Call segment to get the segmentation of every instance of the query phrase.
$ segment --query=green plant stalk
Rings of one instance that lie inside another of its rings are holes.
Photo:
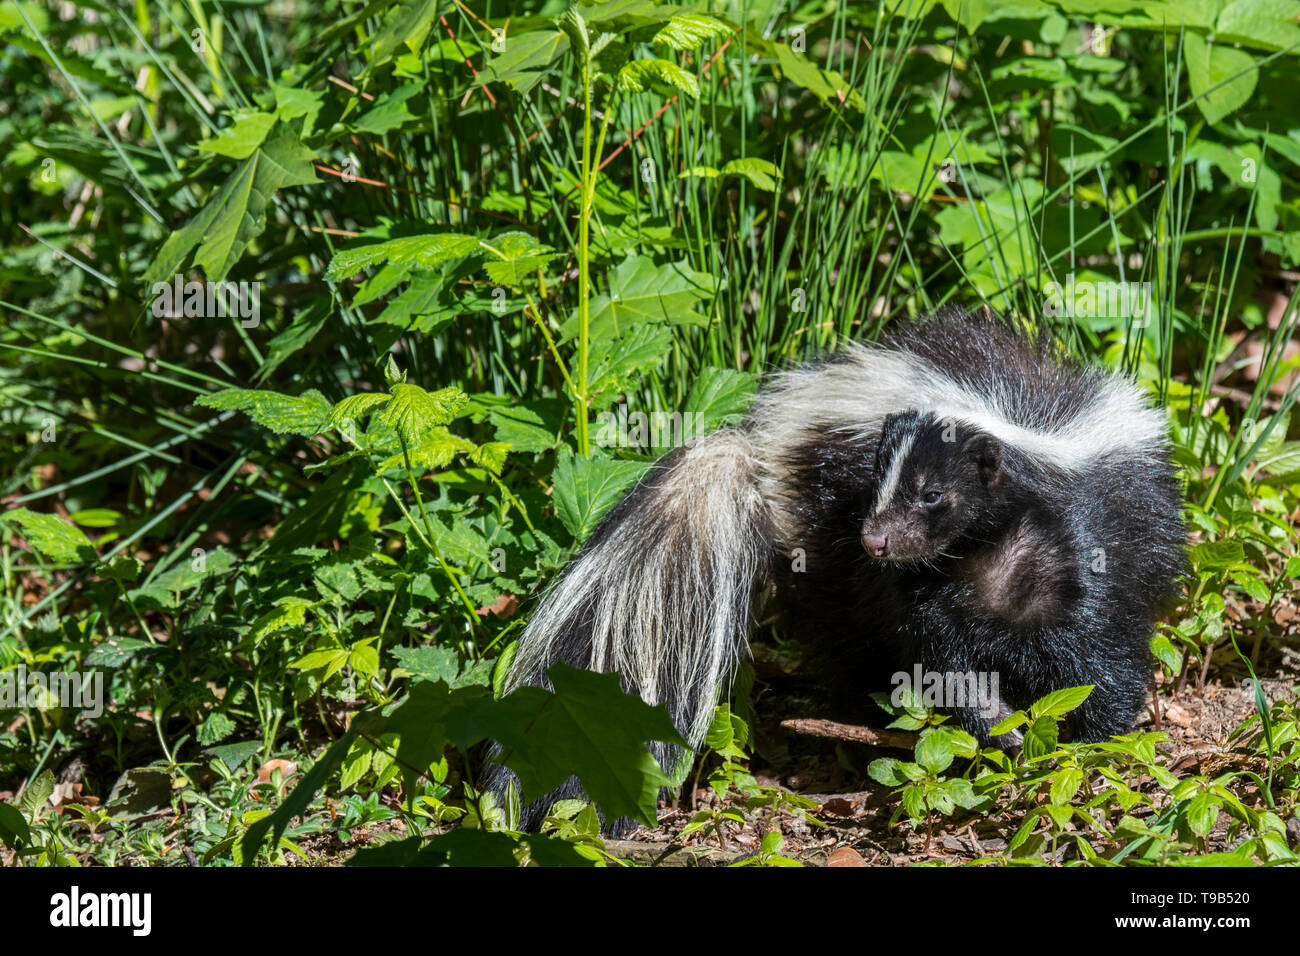
[[[576,424],[579,454],[586,455],[589,449],[588,424],[588,373],[590,305],[589,301],[590,237],[590,213],[593,181],[591,165],[592,143],[591,113],[592,101],[590,63],[588,58],[582,65],[582,80],[584,101],[583,126],[582,186],[579,213],[579,231],[578,260],[579,328],[575,403]]]

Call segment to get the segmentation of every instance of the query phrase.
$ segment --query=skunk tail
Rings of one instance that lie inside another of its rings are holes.
[[[745,431],[726,427],[662,457],[608,515],[544,597],[524,631],[507,678],[507,691],[526,685],[547,687],[546,670],[557,661],[591,671],[620,673],[625,691],[667,708],[676,728],[693,748],[701,743],[709,725],[717,691],[731,679],[741,654],[747,650],[755,600],[770,563],[771,519],[759,488],[758,463]],[[525,810],[523,826],[533,829],[555,799],[581,793],[573,778],[557,792],[534,802]],[[655,743],[650,750],[670,774],[681,749]],[[486,788],[501,791],[512,774],[495,767]]]

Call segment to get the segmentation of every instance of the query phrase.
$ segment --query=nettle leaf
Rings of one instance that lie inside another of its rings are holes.
[[[338,280],[352,276],[366,268],[380,263],[392,266],[417,266],[429,268],[448,260],[462,258],[481,251],[477,237],[454,233],[439,233],[403,237],[361,246],[350,247],[335,254],[326,272],[328,278]]]
[[[246,389],[228,389],[199,398],[195,404],[219,410],[242,410],[258,424],[278,434],[292,434],[311,437],[327,429],[331,411],[328,401],[316,389],[309,390],[297,397],[266,390]]]
[[[645,463],[622,461],[601,457],[578,456],[566,448],[561,451],[553,475],[553,499],[557,514],[566,527],[579,543],[588,537],[608,510],[621,499],[625,490],[641,477],[649,466]]]
[[[712,298],[716,291],[713,276],[692,270],[686,261],[661,265],[646,256],[630,255],[609,276],[610,294],[593,296],[590,303],[589,333],[592,340],[612,338],[643,323],[659,323],[704,325],[708,319],[696,309],[698,303]],[[576,337],[579,329],[577,311],[561,326],[561,336],[566,340]]]
[[[1259,73],[1255,67],[1255,57],[1249,53],[1229,46],[1209,45],[1201,36],[1188,32],[1183,39],[1185,60],[1188,68],[1189,87],[1196,100],[1198,107],[1208,123],[1215,124],[1247,103],[1254,92]]]
[[[453,434],[443,426],[436,426],[417,442],[408,448],[408,452],[412,469],[419,471],[445,468],[458,453],[473,453],[477,448],[474,443]],[[397,454],[385,460],[378,465],[378,471],[383,472],[393,468],[404,468],[406,460],[402,454]]]
[[[1204,542],[1193,547],[1189,552],[1192,565],[1197,572],[1223,570],[1244,563],[1245,559],[1244,547],[1240,541]]]
[[[452,689],[474,685],[486,687],[490,680],[493,661],[463,661],[455,647],[422,645],[414,647],[394,647],[391,652],[398,662],[401,669],[414,678],[433,682],[442,681]]]
[[[410,447],[416,445],[424,434],[436,426],[448,424],[468,405],[469,397],[458,388],[450,387],[431,393],[416,385],[399,383],[392,386],[392,398],[376,417],[381,422],[394,428]]]
[[[757,387],[757,376],[731,369],[709,367],[703,370],[696,379],[686,400],[683,411],[698,417],[696,424],[697,433],[725,424],[735,424],[741,419],[751,403]]]
[[[4,513],[1,520],[5,523],[17,524],[21,529],[20,537],[24,539],[32,550],[56,562],[91,561],[98,557],[90,541],[80,529],[56,516],[32,511],[26,508],[17,508]]]
[[[259,111],[239,111],[234,113],[232,125],[220,131],[216,137],[201,141],[196,148],[201,152],[215,154],[237,159],[247,159],[262,144],[277,119],[276,114]]]
[[[278,122],[261,146],[239,166],[197,214],[165,241],[144,276],[145,285],[149,285],[175,275],[195,248],[194,265],[202,267],[210,281],[222,281],[251,241],[264,231],[266,208],[277,191],[285,187],[318,183],[312,163],[315,153],[301,142],[289,126]]]
[[[592,407],[599,410],[612,402],[644,372],[662,363],[671,351],[674,336],[669,328],[642,325],[617,338],[596,340],[592,345],[590,380],[590,388],[594,396]]]
[[[257,618],[250,627],[250,636],[254,642],[258,642],[274,632],[304,626],[306,611],[314,606],[313,602],[293,596],[287,596],[276,601],[274,607]]]
[[[710,39],[730,35],[734,28],[714,17],[693,13],[674,15],[666,25],[655,34],[654,42],[666,45],[677,51],[688,51],[696,49]]]
[[[378,406],[386,405],[392,398],[390,394],[379,392],[361,393],[347,397],[341,401],[331,410],[325,423],[325,429],[337,429],[342,427],[346,421],[360,422]]]
[[[525,686],[499,701],[482,700],[447,718],[447,730],[458,745],[488,736],[502,744],[505,765],[515,772],[527,799],[539,798],[576,774],[586,794],[604,811],[606,818],[631,817],[653,826],[659,789],[672,781],[644,746],[650,740],[685,746],[663,706],[652,707],[634,695],[623,693],[618,674],[599,674],[556,663],[547,673],[554,691]]]
[[[481,243],[484,249],[500,258],[494,260],[490,259],[484,263],[484,270],[493,281],[516,288],[521,287],[525,278],[540,268],[544,268],[557,254],[553,248],[543,244],[530,234],[523,232],[510,232],[495,237],[489,242]]]
[[[617,85],[620,91],[636,93],[644,92],[653,81],[657,80],[665,83],[694,98],[698,97],[699,91],[698,81],[695,76],[669,61],[661,59],[639,59],[628,63],[618,72]]]

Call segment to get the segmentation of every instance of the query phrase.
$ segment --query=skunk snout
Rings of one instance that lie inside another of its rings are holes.
[[[888,536],[879,534],[868,533],[864,533],[862,538],[864,546],[869,554],[875,557],[885,557],[888,553]]]

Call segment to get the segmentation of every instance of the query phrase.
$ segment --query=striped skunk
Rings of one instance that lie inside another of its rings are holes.
[[[1054,689],[1091,683],[1095,690],[1066,720],[1074,740],[1097,740],[1128,731],[1142,706],[1150,670],[1148,646],[1155,619],[1173,600],[1183,563],[1182,495],[1169,459],[1164,412],[1150,407],[1141,389],[1121,376],[1074,362],[1046,329],[1020,329],[991,315],[949,312],[889,329],[877,345],[848,344],[832,357],[772,377],[744,419],[663,456],[606,518],[545,596],[521,637],[506,686],[546,686],[545,671],[555,662],[622,675],[625,689],[666,708],[691,746],[701,744],[716,700],[746,649],[760,599],[772,588],[787,624],[807,639],[845,716],[860,710],[870,691],[886,689],[889,672],[991,676],[997,697],[946,701],[956,723],[985,741],[1000,718]],[[525,809],[524,827],[537,826],[554,799],[580,793],[575,780]],[[658,743],[650,748],[667,769],[686,755]],[[495,766],[486,786],[500,791],[512,775]]]

